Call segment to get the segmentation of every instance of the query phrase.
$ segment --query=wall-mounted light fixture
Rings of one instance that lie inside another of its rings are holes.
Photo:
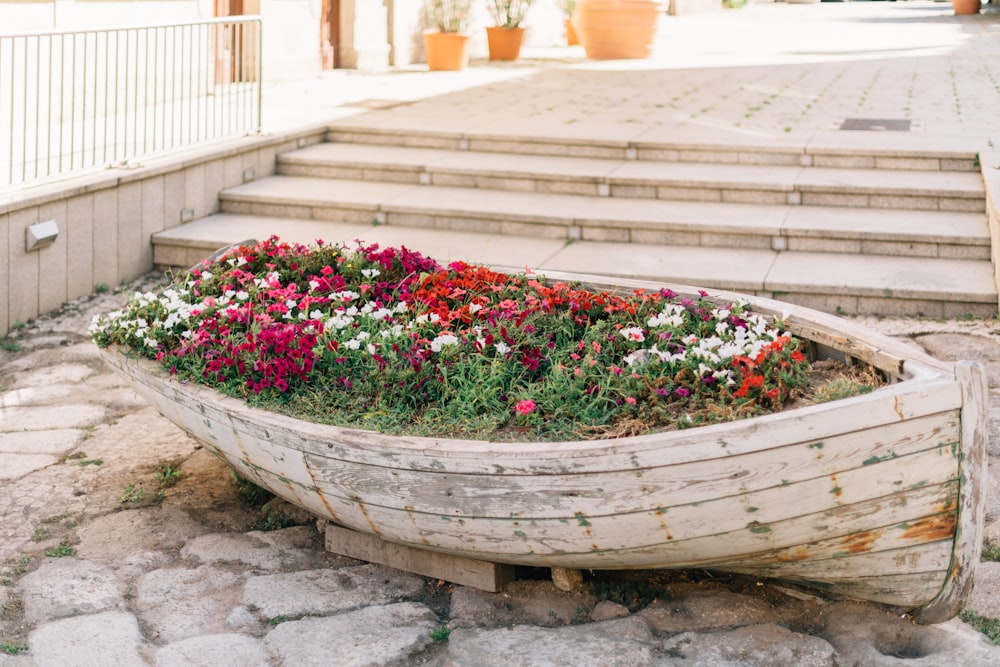
[[[26,230],[25,249],[27,253],[50,245],[54,243],[58,237],[59,231],[57,224],[54,220],[49,220],[30,225]]]

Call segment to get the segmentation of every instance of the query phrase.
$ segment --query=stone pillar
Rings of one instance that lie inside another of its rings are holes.
[[[340,59],[341,68],[375,71],[385,69],[389,64],[388,19],[387,10],[383,2],[376,0],[343,0],[340,4],[340,21],[341,33],[338,46]]]

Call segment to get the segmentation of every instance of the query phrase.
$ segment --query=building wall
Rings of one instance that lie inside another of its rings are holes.
[[[244,171],[253,166],[257,179],[274,173],[277,154],[295,149],[303,139],[307,144],[322,141],[326,124],[283,135],[247,138],[197,152],[193,151],[156,161],[148,160],[143,168],[109,170],[33,189],[30,197],[0,197],[0,338],[16,326],[58,308],[68,301],[94,293],[101,286],[113,288],[153,269],[152,234],[179,225],[186,208],[193,212],[193,220],[209,215],[219,210],[218,192],[242,183]],[[60,232],[53,244],[31,251],[26,251],[26,231],[32,224],[54,220]]]

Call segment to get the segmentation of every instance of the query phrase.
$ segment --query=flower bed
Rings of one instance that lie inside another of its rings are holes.
[[[666,290],[619,295],[565,283],[549,283],[534,274],[511,275],[460,262],[444,267],[412,250],[360,245],[354,248],[319,243],[309,247],[285,243],[274,237],[255,246],[237,248],[214,263],[183,273],[157,293],[136,294],[123,309],[96,319],[91,332],[98,345],[125,345],[179,374],[269,409],[316,421],[385,432],[484,439],[564,440],[622,436],[742,418],[779,409],[809,383],[809,366],[797,340],[742,303],[720,305],[707,299],[685,300]]]

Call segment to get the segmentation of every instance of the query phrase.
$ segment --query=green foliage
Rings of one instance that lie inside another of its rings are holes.
[[[985,562],[1000,562],[1000,545],[994,545],[988,542],[985,542],[982,549],[981,560]]]
[[[442,643],[447,641],[450,636],[452,629],[446,625],[440,625],[430,630],[430,635],[433,641],[437,643]]]
[[[964,610],[959,615],[960,619],[984,635],[993,644],[1000,645],[1000,619],[984,616],[972,610]]]
[[[180,480],[182,473],[178,468],[171,464],[167,464],[162,466],[155,472],[154,477],[160,488],[168,488],[174,486]]]
[[[62,542],[57,546],[46,550],[45,555],[49,557],[58,558],[70,556],[74,555],[76,553],[74,548],[66,542]]]
[[[276,626],[287,621],[288,620],[287,616],[283,615],[279,615],[268,619],[268,623],[272,626]]]
[[[549,283],[532,274],[509,275],[457,261],[447,267],[407,249],[360,246],[354,250],[334,245],[301,246],[282,243],[275,237],[253,247],[241,247],[211,263],[178,276],[160,293],[137,294],[123,309],[97,321],[90,332],[98,345],[123,345],[164,365],[172,373],[245,400],[251,405],[312,421],[398,434],[501,440],[571,440],[618,437],[744,418],[777,410],[808,384],[809,363],[780,322],[750,311],[747,304],[713,299],[706,293],[685,299],[669,291],[622,293],[595,290],[576,283]]]
[[[0,653],[11,655],[18,655],[28,651],[28,647],[27,644],[18,644],[6,642],[0,642]]]
[[[241,476],[236,471],[231,469],[231,476],[238,495],[247,504],[253,507],[261,507],[274,497],[272,493]]]
[[[831,381],[825,385],[819,388],[814,397],[815,402],[820,403],[832,401],[864,394],[871,392],[875,388],[872,384],[840,378]]]

